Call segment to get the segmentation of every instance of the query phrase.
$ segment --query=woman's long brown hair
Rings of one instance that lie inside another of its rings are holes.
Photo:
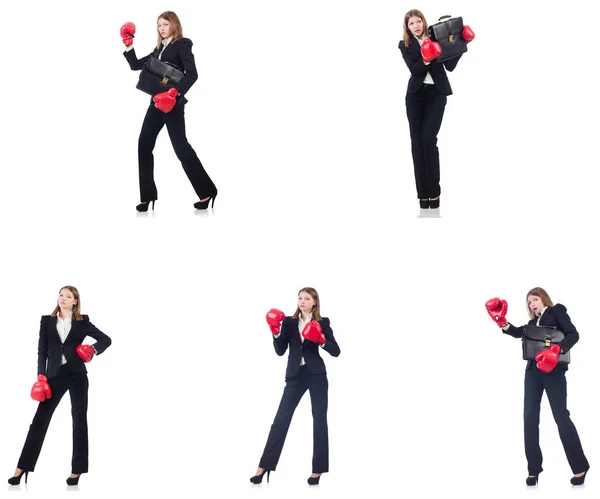
[[[73,286],[63,286],[59,291],[59,295],[64,289],[68,289],[73,295],[77,303],[72,307],[72,316],[74,320],[78,321],[82,321],[82,316],[80,312],[80,295],[77,289]],[[57,304],[54,310],[51,314],[52,318],[56,316],[60,313],[60,308],[58,304]]]
[[[404,33],[403,38],[404,44],[407,48],[412,43],[414,36],[410,31],[408,27],[408,22],[411,17],[419,17],[423,22],[423,34],[428,36],[428,25],[426,20],[424,16],[420,11],[416,9],[412,9],[405,14],[404,21]]]
[[[174,12],[170,11],[166,11],[161,14],[157,19],[157,25],[159,19],[164,19],[169,22],[171,35],[172,38],[171,43],[172,43],[183,37],[182,28],[181,23],[178,17]],[[157,48],[161,48],[163,39],[159,31],[158,34]],[[158,32],[158,26],[157,29]]]
[[[543,305],[547,307],[553,307],[554,305],[547,292],[543,288],[539,287],[535,287],[529,291],[526,296],[526,303],[528,312],[530,319],[534,319],[535,315],[528,305],[527,301],[530,296],[534,296],[539,297],[542,301]]]
[[[298,297],[301,292],[307,292],[315,301],[315,304],[311,312],[313,319],[318,321],[322,320],[320,312],[320,300],[317,292],[315,288],[310,287],[306,287],[301,289],[298,293]],[[302,312],[298,306],[295,312],[292,317],[295,319],[299,317]]]

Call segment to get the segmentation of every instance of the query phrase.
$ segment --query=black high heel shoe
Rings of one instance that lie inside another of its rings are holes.
[[[318,485],[321,475],[320,475],[316,477],[309,477],[307,481],[309,485]]]
[[[26,471],[22,470],[20,474],[18,476],[14,476],[8,479],[8,483],[11,485],[19,485],[21,481],[21,479],[25,474],[25,483],[26,485],[29,471]]]
[[[217,192],[212,196],[211,196],[205,201],[199,201],[195,203],[194,204],[195,209],[200,210],[202,210],[207,209],[209,204],[212,198],[212,203],[211,208],[214,208],[214,203],[218,192]]]
[[[78,476],[74,478],[69,477],[66,481],[67,485],[71,486],[75,486],[78,485],[78,482],[81,475]]]
[[[429,199],[419,199],[420,208],[423,209],[429,209],[430,205],[430,203]]]
[[[139,212],[147,212],[150,204],[150,200],[149,202],[144,202],[136,206],[136,210]],[[155,199],[151,201],[152,205],[152,210],[154,210]]]
[[[578,477],[572,477],[571,480],[570,479],[572,485],[583,485],[587,474],[587,469],[582,476]]]
[[[439,198],[434,200],[432,199],[429,200],[429,208],[434,209],[436,209],[440,207],[440,200]]]
[[[263,469],[263,471],[260,475],[256,475],[250,478],[250,482],[254,484],[258,484],[262,483],[263,478],[266,472],[267,478],[267,483],[269,482],[270,470],[267,470]]]
[[[537,475],[532,477],[528,476],[527,478],[526,481],[527,486],[533,486],[537,485],[539,475]]]

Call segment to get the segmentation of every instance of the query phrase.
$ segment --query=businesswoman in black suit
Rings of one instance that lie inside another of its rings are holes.
[[[428,26],[424,15],[417,9],[406,12],[404,19],[404,37],[399,43],[399,48],[411,74],[409,81],[405,100],[410,132],[416,186],[421,208],[440,208],[440,176],[439,153],[437,145],[437,135],[440,129],[448,95],[453,94],[445,69],[453,72],[461,56],[439,63],[435,60],[425,63],[421,53],[421,45],[428,36]]]
[[[135,208],[139,211],[146,212],[151,201],[153,209],[157,194],[157,189],[154,180],[154,161],[153,152],[157,137],[162,128],[166,125],[173,148],[199,199],[194,205],[197,210],[207,209],[211,198],[213,207],[217,192],[217,188],[206,172],[197,155],[187,139],[185,130],[184,107],[187,101],[185,95],[198,78],[191,40],[183,37],[180,20],[174,12],[167,11],[161,14],[157,19],[158,42],[153,52],[141,59],[137,58],[133,45],[133,35],[136,27],[131,23],[126,23],[121,29],[121,34],[126,47],[124,54],[132,70],[141,70],[151,56],[178,66],[186,74],[176,88],[178,96],[163,96],[166,104],[166,110],[154,97],[147,111],[139,137],[138,150],[141,203]]]
[[[80,298],[78,290],[71,286],[65,286],[60,290],[57,304],[52,314],[41,318],[38,348],[38,381],[33,385],[31,397],[40,402],[28,433],[14,476],[7,481],[12,485],[18,485],[24,473],[26,482],[29,471],[34,471],[51,418],[63,395],[69,390],[72,405],[73,433],[72,473],[67,480],[67,485],[77,485],[81,474],[88,472],[88,442],[87,419],[88,387],[87,371],[84,362],[89,362],[95,354],[100,354],[111,345],[111,339],[92,324],[87,315],[80,314]],[[97,341],[92,345],[82,345],[83,341],[88,335]]]
[[[528,311],[530,318],[528,325],[557,328],[564,333],[564,339],[544,352],[555,349],[551,359],[542,358],[538,361],[529,360],[526,364],[524,410],[524,426],[525,446],[529,475],[526,481],[527,485],[533,486],[537,484],[539,475],[542,471],[542,454],[539,442],[540,405],[544,390],[546,392],[567,459],[574,475],[571,479],[572,485],[582,485],[590,465],[583,451],[580,439],[567,407],[567,391],[566,378],[567,364],[557,363],[558,355],[568,352],[579,340],[579,334],[572,322],[564,305],[560,304],[554,305],[547,292],[539,286],[529,291],[526,298]],[[507,306],[506,301],[496,298],[489,301],[486,306],[490,315],[502,329],[504,333],[517,338],[523,338],[525,326],[516,327],[505,320]]]
[[[289,353],[286,374],[286,385],[255,476],[251,477],[250,481],[255,484],[261,483],[265,473],[269,475],[276,468],[293,414],[304,393],[308,390],[311,398],[313,421],[313,449],[312,474],[307,481],[311,485],[318,485],[321,473],[328,472],[328,429],[327,425],[328,381],[324,362],[320,355],[320,350],[324,350],[334,357],[340,356],[340,349],[334,337],[328,318],[321,317],[319,296],[315,289],[308,287],[300,290],[298,296],[298,306],[293,316],[285,317],[283,312],[272,309],[266,317],[271,329],[275,351],[279,356],[283,356],[289,346]]]

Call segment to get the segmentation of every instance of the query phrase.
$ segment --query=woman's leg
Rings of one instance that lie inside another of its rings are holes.
[[[529,476],[536,476],[543,471],[542,464],[543,458],[539,442],[539,430],[540,406],[544,388],[541,377],[545,373],[541,373],[535,366],[526,370],[525,377],[524,418],[524,426],[525,448],[526,456],[528,463]]]
[[[154,161],[153,152],[158,134],[163,127],[165,122],[163,117],[164,113],[151,105],[148,109],[144,119],[138,143],[139,178],[141,202],[149,202],[157,199],[157,189],[154,180]]]
[[[570,413],[567,409],[567,385],[565,373],[562,369],[556,369],[546,376],[544,385],[552,411],[566,455],[568,461],[573,473],[578,474],[585,472],[589,469],[589,464],[583,451],[581,442],[575,426],[570,417]]]
[[[311,399],[313,422],[313,451],[312,474],[321,474],[329,471],[328,450],[328,430],[327,419],[328,397],[328,380],[326,374],[312,375],[309,384],[309,391]]]
[[[442,121],[447,99],[445,95],[439,94],[432,85],[427,89],[426,96],[426,101],[422,128],[421,143],[424,159],[427,183],[426,187],[427,197],[434,199],[440,196],[441,191],[440,184],[440,172],[439,151],[437,145],[437,136],[441,127]]]
[[[287,380],[283,395],[276,415],[269,434],[259,465],[259,467],[268,470],[275,471],[294,412],[303,395],[306,391],[308,387],[308,377],[304,375],[300,374]]]
[[[417,93],[413,94],[407,94],[405,99],[406,105],[406,109],[409,125],[415,180],[418,198],[423,200],[428,198],[427,186],[428,184],[427,173],[421,139],[425,106],[425,102],[423,96],[423,89]]]
[[[88,378],[86,373],[72,373],[70,378],[69,389],[72,407],[73,433],[72,475],[77,475],[88,472],[88,432],[87,421],[88,389],[89,385]]]
[[[34,471],[43,444],[52,416],[62,397],[68,388],[67,379],[61,372],[58,377],[47,380],[50,386],[52,397],[43,402],[39,403],[37,410],[30,427],[17,467],[25,471]]]
[[[176,154],[181,163],[186,174],[200,200],[206,199],[215,195],[217,191],[216,187],[208,175],[194,150],[187,140],[185,128],[184,108],[186,104],[177,104],[171,112],[165,115],[166,124],[170,139]]]

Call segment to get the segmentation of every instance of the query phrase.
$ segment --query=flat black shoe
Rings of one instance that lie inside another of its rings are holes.
[[[420,208],[423,209],[429,209],[430,205],[430,203],[429,199],[419,199]]]
[[[256,475],[250,478],[250,482],[254,484],[258,484],[262,483],[263,478],[266,472],[267,478],[267,483],[269,482],[270,470],[263,470],[263,471],[260,475]]]
[[[67,485],[72,486],[78,485],[78,482],[81,475],[77,476],[79,477],[73,478],[69,477],[66,481]]]
[[[429,200],[429,207],[432,209],[436,209],[440,207],[440,200],[439,198],[434,200],[432,199]]]
[[[150,202],[144,202],[140,204],[139,203],[136,207],[136,210],[139,212],[147,212],[150,204]],[[152,210],[154,210],[155,199],[151,201],[152,205]]]
[[[587,474],[587,469],[582,476],[578,477],[572,477],[571,480],[570,479],[572,485],[583,485]]]
[[[21,481],[21,479],[25,474],[25,483],[27,483],[27,480],[29,471],[26,471],[22,470],[20,474],[18,476],[14,476],[8,479],[8,483],[11,485],[19,485]]]
[[[537,476],[530,477],[528,476],[526,480],[527,487],[528,486],[533,486],[537,485],[539,475],[535,475]]]
[[[309,477],[307,481],[309,485],[318,485],[321,475],[317,476],[319,477]]]
[[[212,196],[211,196],[205,201],[199,201],[195,203],[194,202],[194,207],[198,210],[202,210],[207,209],[209,204],[212,198],[212,203],[211,208],[214,208],[214,203],[218,192],[217,192]]]

